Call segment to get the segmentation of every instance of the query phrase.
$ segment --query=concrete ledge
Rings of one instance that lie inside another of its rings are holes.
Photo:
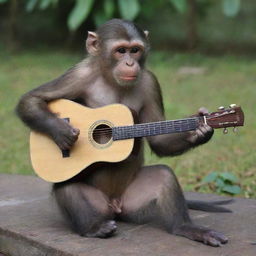
[[[107,239],[83,238],[73,233],[66,225],[60,216],[50,196],[50,185],[37,177],[29,176],[0,174],[0,254],[15,256],[82,256],[92,255],[95,256],[107,255],[112,256],[125,255],[156,256],[160,255],[191,256],[209,255],[256,256],[256,200],[244,199],[235,199],[235,202],[229,206],[233,213],[208,213],[196,211],[191,211],[191,214],[196,223],[216,229],[226,234],[230,240],[228,244],[220,248],[213,248],[184,238],[171,235],[162,230],[146,225],[141,226],[122,223],[119,223],[117,236]],[[210,200],[223,199],[218,196],[194,193],[187,193],[186,196],[191,199]]]

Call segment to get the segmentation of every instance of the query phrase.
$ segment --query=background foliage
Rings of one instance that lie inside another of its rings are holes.
[[[190,49],[215,50],[227,50],[230,46],[241,51],[246,51],[245,47],[254,50],[256,44],[255,27],[256,25],[255,20],[256,4],[254,0],[160,0],[156,1],[152,0],[60,0],[0,0],[0,31],[3,36],[3,41],[6,42],[9,48],[22,47],[30,45],[34,46],[40,42],[49,45],[62,43],[66,46],[76,45],[82,41],[80,40],[85,38],[87,30],[93,30],[98,26],[107,20],[114,17],[134,20],[145,27],[149,30],[154,31],[154,35],[152,39],[153,46],[158,47]]]

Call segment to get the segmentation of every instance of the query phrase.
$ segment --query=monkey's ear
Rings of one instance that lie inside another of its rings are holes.
[[[89,54],[95,56],[98,54],[99,48],[98,41],[98,37],[97,33],[89,31],[88,30],[88,34],[86,42],[86,48]]]
[[[149,32],[150,31],[145,30],[144,33],[146,37],[147,38],[148,38]]]

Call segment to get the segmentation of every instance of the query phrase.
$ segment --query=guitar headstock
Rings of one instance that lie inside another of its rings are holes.
[[[236,104],[231,104],[228,108],[220,107],[218,112],[213,112],[206,116],[206,120],[207,124],[213,128],[223,128],[232,127],[243,126],[244,124],[244,114],[241,108],[241,107],[234,105]]]

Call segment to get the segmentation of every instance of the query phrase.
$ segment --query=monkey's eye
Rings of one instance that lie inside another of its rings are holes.
[[[123,47],[120,48],[119,49],[118,47],[117,52],[121,54],[125,54],[126,53],[126,49]]]
[[[133,47],[132,49],[131,47],[130,53],[138,53],[140,50],[141,49],[137,47]]]

